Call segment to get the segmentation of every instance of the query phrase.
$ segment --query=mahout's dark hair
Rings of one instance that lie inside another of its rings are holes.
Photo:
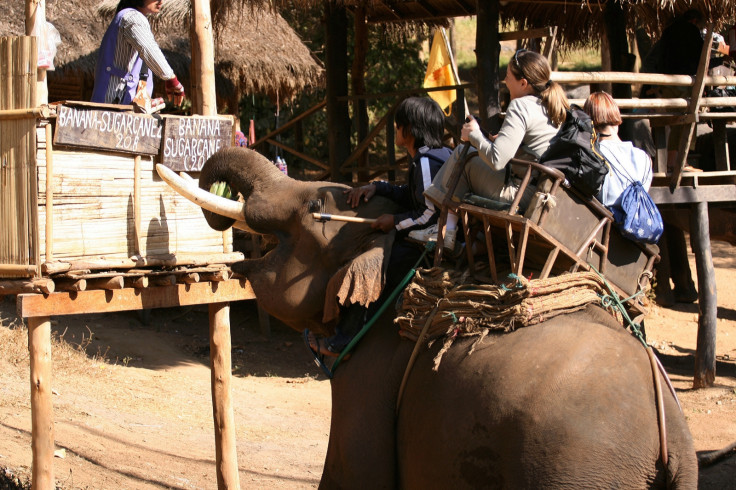
[[[682,14],[682,20],[689,22],[695,21],[698,23],[703,22],[705,19],[704,14],[700,10],[696,9],[689,9]]]
[[[118,4],[116,9],[116,13],[117,13],[126,8],[140,8],[144,6],[146,0],[120,0]]]
[[[405,135],[408,130],[414,138],[414,148],[418,149],[424,146],[431,148],[441,148],[444,131],[444,114],[438,103],[428,97],[410,97],[401,101],[396,110],[395,117],[396,126]]]

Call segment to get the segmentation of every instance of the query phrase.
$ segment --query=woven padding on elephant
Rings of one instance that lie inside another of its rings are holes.
[[[548,278],[531,280],[511,274],[503,284],[473,284],[469,271],[459,272],[436,267],[429,269],[419,269],[405,291],[396,321],[403,337],[416,341],[421,338],[431,340],[444,337],[444,346],[435,359],[435,366],[439,365],[440,358],[458,337],[478,336],[478,342],[490,334],[499,334],[540,323],[556,316],[580,310],[590,304],[611,304],[611,300],[605,300],[612,294],[601,276],[595,272],[576,272]],[[622,322],[621,312],[609,307],[609,312]]]

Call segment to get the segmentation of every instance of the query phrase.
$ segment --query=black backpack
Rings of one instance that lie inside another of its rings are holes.
[[[597,195],[608,171],[608,164],[600,152],[598,137],[590,117],[579,106],[573,105],[567,111],[566,119],[555,136],[551,139],[549,147],[540,158],[539,163],[562,171],[571,185],[586,196],[591,197]]]

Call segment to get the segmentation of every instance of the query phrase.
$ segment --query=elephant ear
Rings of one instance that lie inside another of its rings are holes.
[[[323,317],[323,323],[328,323],[339,318],[339,307],[354,304],[368,305],[379,298],[385,281],[385,271],[393,242],[395,233],[393,231],[387,234],[383,233],[377,234],[375,239],[369,244],[368,250],[357,256],[334,274],[327,284]]]

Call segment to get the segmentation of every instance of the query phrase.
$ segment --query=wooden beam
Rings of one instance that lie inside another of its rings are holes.
[[[329,170],[329,166],[318,160],[308,155],[301,153],[282,143],[278,141],[273,139],[269,139],[268,142],[273,145],[278,147],[294,155],[299,158],[315,165],[319,167],[324,169]]]
[[[695,76],[685,75],[677,75],[650,73],[618,72],[609,71],[603,72],[565,72],[555,71],[551,73],[551,79],[560,83],[568,84],[613,83],[644,83],[662,85],[691,86],[695,80]],[[710,86],[721,86],[736,85],[736,76],[705,76],[704,81],[705,85]]]
[[[55,274],[75,270],[88,270],[111,269],[143,267],[174,267],[184,265],[230,264],[244,260],[243,252],[232,252],[219,254],[178,254],[170,258],[144,257],[121,259],[97,259],[91,258],[86,260],[82,259],[69,262],[63,261],[47,262],[42,265],[42,269],[45,274]]]
[[[22,294],[17,296],[17,309],[19,316],[25,318],[43,316],[54,316],[76,314],[112,312],[156,308],[227,302],[242,300],[255,299],[255,295],[249,283],[244,279],[232,279],[216,283],[177,284],[173,286],[155,287],[140,289],[127,288],[112,291],[96,290],[81,291],[72,294],[55,292],[47,296],[32,294]]]
[[[544,38],[552,36],[554,32],[552,27],[546,27],[540,28],[518,31],[502,32],[498,33],[499,41],[505,41],[540,38]]]
[[[392,117],[396,108],[400,101],[396,101],[385,115],[378,122],[368,135],[361,141],[357,147],[341,166],[343,170],[360,156],[359,155],[365,151],[376,136],[387,124],[388,120]]]
[[[666,187],[650,187],[649,193],[655,203],[658,205],[681,204],[703,202],[732,202],[736,201],[736,186],[732,185],[706,185],[708,186],[690,187],[679,187],[673,191]]]
[[[52,112],[48,105],[40,105],[42,106],[25,109],[20,109],[0,110],[0,120],[12,120],[21,119],[38,118],[45,119],[49,118]]]
[[[312,114],[324,108],[328,102],[322,101],[316,105],[284,124],[280,127],[249,145],[249,147],[254,147],[271,139],[277,135],[285,131]]]
[[[48,294],[55,291],[55,285],[54,281],[48,278],[39,278],[35,279],[5,280],[0,279],[0,296],[5,295],[28,293],[41,293]]]
[[[697,114],[699,111],[701,100],[705,85],[705,77],[708,70],[710,58],[711,45],[713,37],[713,25],[711,22],[707,28],[701,53],[700,61],[695,79],[692,86],[691,95],[687,111],[688,114]],[[670,182],[670,188],[674,189],[678,187],[682,177],[682,173],[687,161],[687,157],[691,142],[695,134],[696,122],[686,124],[680,138],[678,152]]]

